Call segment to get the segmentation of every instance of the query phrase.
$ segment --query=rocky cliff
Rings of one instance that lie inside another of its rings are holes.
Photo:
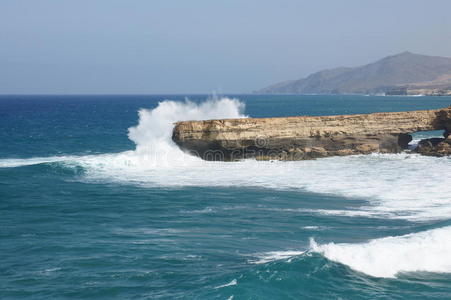
[[[405,149],[412,138],[409,134],[418,131],[439,130],[444,129],[446,137],[451,130],[451,107],[446,109],[402,112],[312,117],[306,116],[279,118],[259,118],[233,119],[198,121],[186,121],[176,123],[173,133],[173,141],[182,148],[207,160],[236,160],[245,158],[291,160],[298,160],[341,155],[366,154],[375,152],[388,153],[396,153]]]

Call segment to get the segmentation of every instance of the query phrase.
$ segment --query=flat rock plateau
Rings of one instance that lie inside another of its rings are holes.
[[[363,114],[328,116],[304,116],[273,118],[250,118],[176,122],[171,139],[182,149],[206,160],[233,161],[248,158],[254,158],[258,160],[300,160],[334,156],[376,153],[398,153],[406,149],[412,138],[411,133],[421,131],[444,130],[443,138],[422,140],[414,151],[425,155],[442,156],[451,155],[451,107],[442,109],[415,111]]]

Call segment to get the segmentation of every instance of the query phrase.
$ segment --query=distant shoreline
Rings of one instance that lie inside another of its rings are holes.
[[[159,93],[137,94],[97,94],[92,94],[0,94],[0,97],[71,97],[140,97],[159,96],[166,97],[170,96],[181,97],[185,97],[189,99],[191,97],[212,97],[212,94],[206,93],[188,93],[184,94],[178,93]],[[236,97],[243,96],[319,96],[351,96],[374,97],[437,97],[451,97],[451,90],[449,94],[404,94],[400,93],[386,94],[355,94],[351,93],[337,94],[311,94],[307,93],[303,94],[279,93],[258,93],[254,92],[246,93],[224,93],[220,96]]]

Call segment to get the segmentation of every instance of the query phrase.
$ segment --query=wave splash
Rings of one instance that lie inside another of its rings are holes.
[[[196,103],[189,100],[182,102],[167,100],[160,102],[155,109],[141,109],[138,113],[138,125],[128,129],[128,136],[136,145],[135,150],[112,154],[89,155],[83,156],[68,156],[38,157],[23,159],[0,159],[0,167],[6,168],[58,162],[69,164],[81,164],[86,167],[99,170],[109,168],[113,171],[118,168],[126,168],[131,171],[146,170],[161,167],[170,167],[185,166],[190,163],[200,163],[201,159],[185,154],[172,140],[172,132],[176,121],[239,118],[248,117],[243,114],[246,105],[237,99],[225,97],[221,98],[214,97],[202,103]]]
[[[318,245],[312,238],[310,246],[310,251],[319,253],[331,260],[337,262],[347,265],[353,269],[376,277],[386,277],[391,278],[396,277],[399,273],[414,272],[424,272],[451,273],[451,238],[451,226],[436,229],[394,237],[388,237],[372,240],[366,243],[358,244],[337,244],[333,243]]]
[[[143,109],[139,110],[139,124],[135,127],[130,127],[128,136],[136,145],[135,155],[146,158],[153,155],[156,158],[155,163],[169,163],[174,164],[174,158],[178,161],[182,160],[191,160],[194,158],[186,154],[177,147],[172,140],[172,132],[174,127],[174,123],[178,121],[193,120],[221,119],[226,118],[242,118],[247,117],[243,114],[245,105],[237,99],[225,98],[208,100],[199,104],[187,100],[183,102],[168,101],[160,102],[156,108],[151,110]]]
[[[129,129],[129,138],[137,144],[135,150],[112,154],[19,159],[0,159],[0,167],[15,167],[45,163],[56,163],[69,167],[84,167],[83,180],[90,182],[112,182],[124,184],[134,184],[146,187],[160,186],[169,187],[198,186],[237,186],[303,190],[316,193],[324,193],[347,197],[367,200],[368,204],[363,206],[338,210],[313,209],[306,213],[355,217],[368,217],[404,219],[418,221],[437,219],[448,219],[451,214],[451,201],[448,196],[451,192],[451,172],[446,172],[451,166],[451,159],[428,157],[411,154],[378,154],[342,157],[333,157],[309,161],[281,162],[267,162],[251,160],[235,162],[208,162],[187,154],[178,148],[172,140],[172,131],[175,121],[244,117],[244,104],[237,99],[219,98],[198,104],[193,102],[162,101],[152,110],[140,109],[138,125]]]

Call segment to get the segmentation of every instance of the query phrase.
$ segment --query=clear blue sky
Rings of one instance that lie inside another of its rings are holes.
[[[320,69],[341,66],[355,66],[406,50],[418,53],[451,57],[451,0],[273,0],[27,0],[0,0],[0,94],[115,94],[249,92],[283,80],[300,78]]]

